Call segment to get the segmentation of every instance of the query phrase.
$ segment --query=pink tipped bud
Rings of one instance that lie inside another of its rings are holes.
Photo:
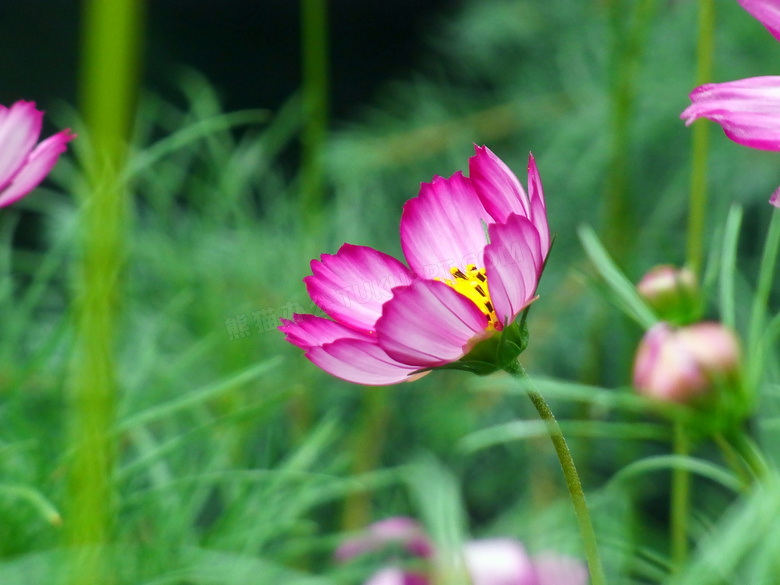
[[[638,348],[634,365],[634,385],[640,393],[664,401],[685,403],[707,392],[714,384],[726,380],[739,370],[739,343],[733,332],[718,323],[706,322],[675,330],[665,323],[657,324],[647,331]]]
[[[710,377],[718,377],[730,375],[738,369],[740,358],[739,344],[734,332],[717,322],[702,322],[677,330],[677,335],[705,373]]]
[[[698,284],[692,271],[687,268],[677,268],[671,265],[659,265],[650,270],[642,279],[637,287],[639,293],[661,319],[676,324],[686,324],[695,321],[699,316],[701,304]]]

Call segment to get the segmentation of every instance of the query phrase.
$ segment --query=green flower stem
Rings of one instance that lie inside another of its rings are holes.
[[[704,252],[703,247],[705,215],[707,204],[707,186],[706,182],[707,166],[709,123],[701,122],[693,126],[692,151],[692,167],[688,224],[688,256],[687,261],[690,268],[697,275],[701,273]],[[711,81],[712,71],[714,36],[714,7],[713,0],[699,0],[699,32],[697,54],[698,67],[697,65],[696,86]]]
[[[541,394],[532,384],[527,374],[518,361],[506,368],[507,372],[514,377],[522,380],[530,398],[541,418],[546,424],[563,472],[577,518],[588,564],[592,585],[605,585],[606,581],[598,550],[596,537],[579,476],[567,444],[559,426],[552,412]]]
[[[606,3],[612,40],[610,48],[609,83],[611,149],[604,194],[605,206],[605,230],[604,237],[607,248],[613,253],[618,264],[623,264],[630,256],[634,240],[631,236],[637,224],[637,218],[628,196],[631,190],[630,179],[631,159],[630,155],[634,131],[633,118],[636,107],[637,80],[646,39],[655,10],[656,0],[627,1],[623,0],[608,0]]]
[[[772,217],[763,253],[756,293],[752,307],[749,334],[750,355],[754,355],[762,335],[761,333],[762,325],[765,321],[765,315],[769,297],[775,278],[774,272],[780,243],[780,210],[773,210]]]
[[[303,82],[302,82],[304,124],[302,136],[301,185],[301,198],[302,214],[308,228],[315,224],[322,206],[324,196],[323,153],[328,121],[328,69],[327,0],[301,0],[302,52]]]
[[[680,570],[686,559],[688,552],[688,520],[690,504],[690,472],[686,469],[677,467],[672,470],[671,501],[671,554],[673,566],[676,571]],[[674,423],[673,440],[673,451],[675,455],[684,457],[689,455],[690,451],[689,439],[683,422],[677,421]]]
[[[84,128],[74,146],[79,152],[85,175],[85,184],[80,195],[81,259],[74,280],[75,327],[72,358],[67,383],[69,395],[68,424],[68,493],[63,520],[65,543],[73,550],[68,556],[68,569],[61,574],[67,584],[103,584],[116,582],[115,568],[108,557],[108,546],[112,543],[115,511],[113,482],[115,445],[113,433],[115,418],[117,375],[114,356],[121,285],[121,266],[124,253],[123,232],[127,223],[126,198],[120,177],[125,163],[125,147],[134,115],[143,10],[142,0],[89,0],[84,3],[80,99]]]
[[[360,422],[351,440],[352,464],[352,473],[357,476],[367,473],[377,468],[386,437],[387,422],[390,415],[387,402],[388,396],[385,387],[366,387],[363,391]],[[350,492],[345,501],[342,526],[345,531],[357,530],[368,525],[371,520],[371,493],[367,490]]]

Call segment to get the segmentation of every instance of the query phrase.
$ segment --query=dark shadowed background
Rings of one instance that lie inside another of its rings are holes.
[[[171,75],[177,66],[186,65],[202,72],[220,90],[226,111],[247,108],[276,108],[300,86],[300,5],[294,0],[151,0],[147,4],[147,23],[144,72],[146,87],[165,92],[171,91]],[[360,0],[332,0],[329,7],[332,104],[333,115],[338,118],[349,118],[357,106],[369,101],[384,80],[408,76],[425,47],[424,38],[444,15],[458,7],[460,2],[441,0],[394,0],[390,2],[367,2]],[[61,100],[74,105],[76,99],[79,29],[81,3],[74,0],[4,0],[0,5],[0,49],[2,53],[0,102],[7,103],[20,99],[35,100],[45,107]]]

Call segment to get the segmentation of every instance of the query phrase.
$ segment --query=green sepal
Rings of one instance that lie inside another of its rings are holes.
[[[480,376],[492,374],[499,369],[496,364],[477,360],[467,360],[465,356],[457,361],[431,369],[443,370],[445,369],[466,371]],[[420,370],[419,372],[426,371],[424,370]]]
[[[470,372],[479,375],[488,375],[500,370],[504,370],[516,363],[518,356],[528,347],[529,335],[526,319],[530,307],[527,307],[514,323],[505,325],[503,330],[476,344],[470,352],[457,361],[431,368],[423,368],[414,372],[415,374],[433,370],[458,370]]]
[[[420,370],[415,373],[436,369],[446,369],[467,371],[479,375],[487,375],[493,373],[499,369],[496,359],[500,336],[494,335],[474,345],[470,352],[458,360],[444,365],[433,368],[425,368]]]
[[[478,375],[487,375],[493,373],[499,369],[496,362],[497,350],[500,340],[500,335],[492,335],[492,336],[476,344],[467,355],[456,361],[440,367],[443,369],[452,369],[469,371]]]
[[[526,348],[529,342],[529,334],[526,319],[527,309],[523,313],[519,320],[505,326],[500,336],[498,347],[497,356],[498,368],[505,369],[516,362],[518,357]]]

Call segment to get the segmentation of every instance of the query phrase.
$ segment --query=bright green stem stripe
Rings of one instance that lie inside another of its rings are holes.
[[[675,571],[680,571],[685,562],[688,552],[688,521],[690,502],[690,471],[682,467],[675,467],[672,472],[671,499],[671,556]],[[688,435],[682,422],[674,422],[673,454],[682,457],[688,456],[690,451]]]
[[[622,0],[609,0],[607,5],[612,39],[610,55],[610,110],[611,152],[605,188],[606,222],[604,236],[607,247],[615,257],[619,265],[629,256],[637,223],[629,195],[630,189],[630,154],[633,137],[632,122],[636,101],[636,83],[645,39],[655,8],[655,0],[642,0],[638,2]]]
[[[709,123],[700,122],[693,127],[692,152],[692,166],[689,217],[688,222],[688,266],[697,274],[701,274],[704,252],[704,228],[707,199],[707,166]],[[699,0],[699,30],[697,54],[697,67],[696,84],[700,85],[712,80],[714,36],[714,0]]]
[[[105,545],[110,543],[113,517],[112,482],[114,446],[111,436],[115,413],[116,369],[113,356],[122,246],[122,227],[125,223],[122,187],[118,179],[124,163],[124,150],[133,113],[142,7],[140,0],[89,0],[84,3],[81,105],[85,125],[78,142],[86,177],[82,199],[82,248],[81,264],[75,278],[76,329],[73,357],[69,374],[69,454],[68,499],[63,520],[67,545],[74,547],[66,577],[68,584],[112,583],[110,562],[105,557]]]
[[[775,278],[775,268],[780,242],[780,210],[773,210],[771,221],[762,257],[757,288],[752,308],[749,335],[749,345],[752,355],[757,346],[762,335],[762,326],[765,321],[768,301]]]
[[[513,376],[523,381],[530,398],[541,418],[546,424],[563,472],[577,518],[584,547],[592,585],[605,585],[606,581],[598,550],[596,537],[579,476],[562,432],[553,414],[543,397],[531,383],[529,378],[522,366],[517,362],[506,370]]]
[[[386,437],[387,422],[389,415],[387,400],[388,394],[385,387],[367,387],[363,389],[362,404],[359,420],[361,421],[351,440],[352,462],[352,475],[359,477],[376,469],[382,452]],[[345,501],[342,528],[346,531],[352,531],[357,530],[369,524],[371,520],[371,492],[366,490],[349,493]]]
[[[301,196],[302,215],[309,225],[314,222],[322,206],[324,185],[323,176],[323,151],[328,120],[328,53],[327,30],[327,0],[301,0],[302,26],[303,88],[304,125],[302,137]]]

